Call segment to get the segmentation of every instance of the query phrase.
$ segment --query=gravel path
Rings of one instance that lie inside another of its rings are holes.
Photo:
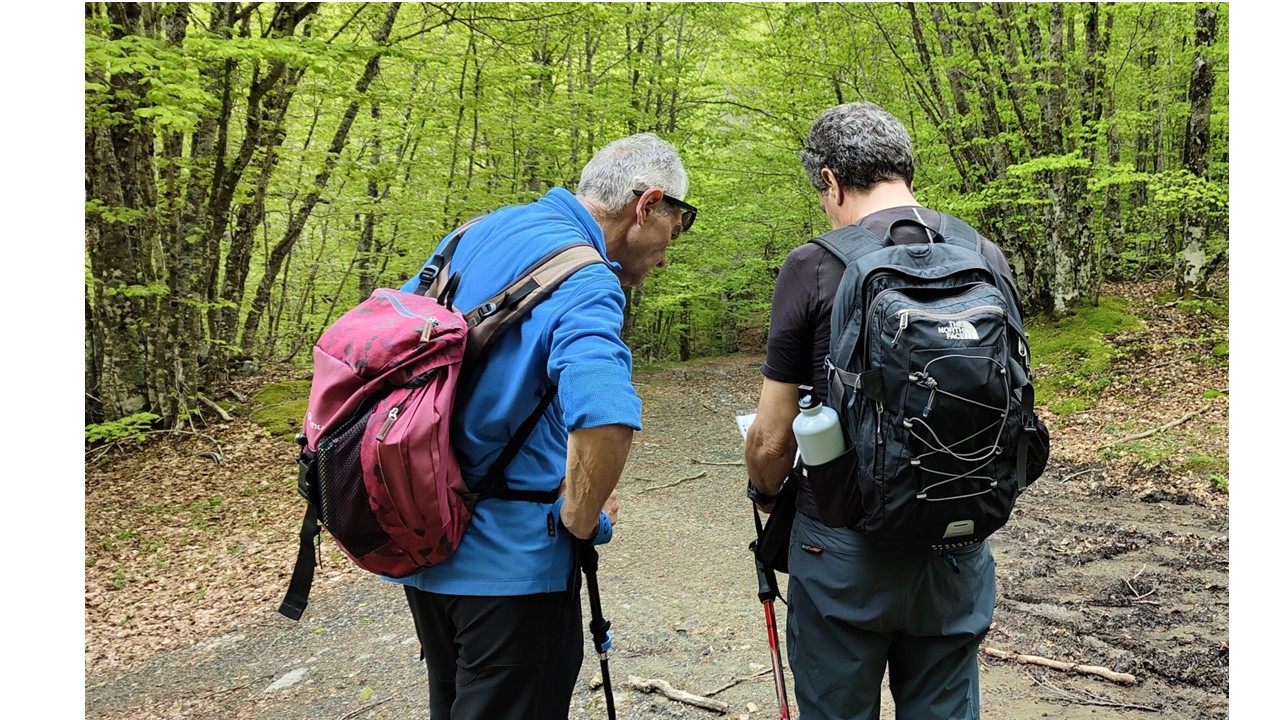
[[[1136,686],[983,657],[984,719],[1130,720],[1138,707],[1143,717],[1206,720],[1227,718],[1227,521],[1224,507],[1150,478],[1128,468],[1056,462],[1019,505],[1014,521],[993,539],[1001,597],[989,646],[1137,674]],[[742,355],[637,374],[637,385],[645,403],[645,431],[638,436],[621,485],[622,516],[613,542],[601,550],[602,605],[615,630],[610,665],[619,718],[699,718],[722,714],[630,688],[628,678],[662,679],[678,689],[728,703],[725,717],[777,718],[766,633],[747,544],[755,531],[743,492],[742,443],[732,415],[752,409],[759,385],[758,356]],[[275,613],[286,569],[272,568],[259,601],[244,603],[224,626],[193,636],[174,636],[171,645],[134,664],[89,666],[85,677],[86,718],[270,718],[278,720],[427,717],[425,671],[399,587],[327,561],[319,571],[309,610],[296,624]],[[605,717],[603,693],[590,685],[600,666],[589,644],[570,716],[575,720]],[[785,637],[785,607],[778,602],[780,632]],[[887,693],[883,718],[893,717]]]

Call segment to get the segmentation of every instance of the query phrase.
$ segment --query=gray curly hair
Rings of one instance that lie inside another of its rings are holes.
[[[820,192],[825,192],[826,186],[821,177],[821,168],[826,167],[832,171],[841,187],[866,192],[879,182],[887,180],[903,180],[910,188],[914,178],[914,159],[911,139],[902,123],[893,115],[876,104],[868,102],[852,102],[830,108],[817,118],[811,127],[805,147],[800,152],[800,159],[810,182]]]
[[[688,178],[676,149],[668,142],[651,133],[640,133],[613,141],[598,151],[584,167],[576,191],[577,195],[598,202],[607,213],[618,212],[635,198],[633,190],[656,186],[672,197],[683,200],[688,188]]]

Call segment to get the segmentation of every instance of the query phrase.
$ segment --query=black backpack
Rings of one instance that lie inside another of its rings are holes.
[[[887,547],[948,549],[981,541],[1005,524],[1019,495],[1043,470],[1048,454],[1048,432],[1035,416],[1028,347],[1015,290],[981,253],[982,240],[973,227],[942,213],[936,230],[917,217],[896,219],[882,238],[857,224],[834,230],[815,239],[847,265],[832,303],[830,352],[826,360],[829,404],[839,413],[848,449],[844,455],[823,465],[805,469],[823,523],[852,528]],[[929,241],[896,245],[891,234],[904,222],[925,228]]]

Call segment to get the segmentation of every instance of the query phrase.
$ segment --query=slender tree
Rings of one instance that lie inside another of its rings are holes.
[[[1204,51],[1214,44],[1216,36],[1216,10],[1210,6],[1199,6],[1195,16],[1195,39],[1196,53],[1191,74],[1188,94],[1191,108],[1187,136],[1185,166],[1193,178],[1203,181],[1208,177],[1208,162],[1210,154],[1210,120],[1214,82],[1213,61]],[[1176,256],[1175,275],[1175,290],[1185,297],[1205,295],[1209,268],[1207,247],[1208,221],[1204,212],[1183,211],[1183,229],[1181,246]]]

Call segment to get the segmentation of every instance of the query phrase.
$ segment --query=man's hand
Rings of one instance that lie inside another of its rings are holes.
[[[603,509],[611,524],[616,524],[618,520],[620,509],[620,503],[616,489],[611,492],[604,505]]]

